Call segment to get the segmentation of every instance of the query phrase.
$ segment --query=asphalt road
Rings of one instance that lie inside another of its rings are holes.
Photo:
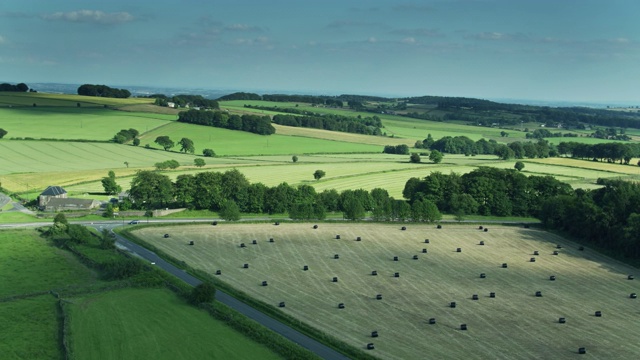
[[[324,359],[349,359],[349,358],[319,342],[270,317],[250,306],[217,289],[215,298],[217,300],[250,318],[277,333],[307,349]],[[197,286],[201,281],[182,270],[165,261],[153,252],[143,247],[131,242],[119,235],[114,233],[117,240],[116,245],[129,251],[161,268],[192,286]],[[117,225],[103,225],[110,230]],[[93,224],[99,229],[104,226]]]

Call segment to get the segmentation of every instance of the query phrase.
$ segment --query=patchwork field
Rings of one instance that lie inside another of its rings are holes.
[[[98,294],[93,294],[80,298],[69,299],[65,307],[70,319],[70,331],[72,335],[71,348],[75,358],[83,359],[281,359],[264,346],[255,343],[220,322],[213,319],[205,312],[188,305],[169,290],[163,289],[124,289]]]
[[[256,298],[276,306],[284,300],[286,307],[280,309],[361,349],[371,342],[375,344],[374,355],[388,359],[446,358],[565,359],[576,357],[578,347],[586,347],[589,355],[599,358],[637,358],[640,354],[640,345],[635,338],[640,329],[638,302],[628,294],[640,291],[640,285],[626,277],[637,270],[587,249],[579,251],[576,244],[544,231],[492,225],[487,233],[473,226],[445,225],[439,230],[433,225],[407,224],[407,231],[400,231],[400,224],[344,224],[322,223],[314,230],[311,224],[282,223],[279,227],[272,224],[231,224],[144,228],[136,231],[137,235],[171,255],[212,274],[221,269],[220,279]],[[379,331],[379,337],[371,338],[371,331]],[[566,324],[559,323],[560,316],[566,318]],[[602,311],[602,317],[595,317],[595,311]],[[436,318],[436,324],[429,324],[429,318]],[[345,309],[338,309],[338,303],[344,303]],[[188,241],[194,241],[196,246],[187,246]],[[450,308],[450,302],[456,302],[456,308]],[[459,330],[466,323],[468,330]],[[552,274],[558,279],[549,281]]]

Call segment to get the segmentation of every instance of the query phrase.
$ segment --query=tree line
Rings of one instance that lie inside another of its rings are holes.
[[[327,114],[314,116],[299,116],[278,114],[273,116],[273,122],[280,125],[312,128],[353,133],[371,135],[381,135],[382,122],[377,116],[361,118]]]
[[[19,83],[15,85],[8,83],[1,83],[0,86],[0,91],[3,92],[25,92],[29,91],[29,86],[24,83]]]
[[[640,156],[640,144],[634,143],[621,143],[617,142],[593,144],[587,144],[575,142],[561,142],[557,147],[558,154],[573,157],[571,158],[597,160],[605,162],[614,162],[618,161],[622,164],[628,164],[632,158]]]
[[[204,209],[220,212],[221,217],[233,220],[238,218],[232,216],[234,211],[245,213],[264,214],[275,214],[288,213],[291,218],[301,220],[324,219],[327,212],[342,212],[345,218],[355,220],[363,219],[369,211],[374,219],[382,221],[408,220],[421,221],[435,221],[440,219],[441,215],[435,204],[426,200],[421,200],[411,205],[404,200],[391,198],[387,191],[379,188],[368,191],[361,189],[338,192],[334,189],[324,191],[319,193],[310,185],[300,185],[295,187],[285,183],[270,187],[260,183],[250,183],[242,173],[235,169],[224,172],[204,172],[179,175],[174,182],[167,176],[153,171],[139,171],[131,183],[128,200],[121,204],[121,209],[125,210],[129,208],[150,209],[168,207],[183,207],[200,210]]]
[[[121,98],[129,98],[131,95],[130,91],[125,89],[112,88],[108,86],[104,85],[82,84],[84,85],[79,86],[77,90],[78,95],[91,96],[98,97]]]
[[[241,116],[237,115],[229,115],[228,113],[220,111],[208,111],[191,109],[187,111],[180,112],[177,121],[187,123],[224,128],[232,130],[239,130],[264,135],[270,135],[275,133],[275,129],[271,124],[271,118],[268,116],[262,116],[245,114]]]

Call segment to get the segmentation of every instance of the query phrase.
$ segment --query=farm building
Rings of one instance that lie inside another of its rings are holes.
[[[68,198],[66,190],[59,186],[49,186],[39,196],[38,204],[41,210],[48,211],[77,210],[89,210],[100,206],[100,202],[93,199],[86,199]]]
[[[38,203],[39,207],[44,208],[51,199],[67,199],[67,192],[62,187],[58,186],[49,186],[39,195],[39,199]]]

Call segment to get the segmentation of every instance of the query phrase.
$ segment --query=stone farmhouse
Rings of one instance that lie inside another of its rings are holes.
[[[50,211],[55,212],[69,210],[90,210],[99,207],[100,203],[98,200],[88,199],[68,198],[66,190],[59,186],[49,186],[39,195],[38,204],[40,209],[44,211]]]

